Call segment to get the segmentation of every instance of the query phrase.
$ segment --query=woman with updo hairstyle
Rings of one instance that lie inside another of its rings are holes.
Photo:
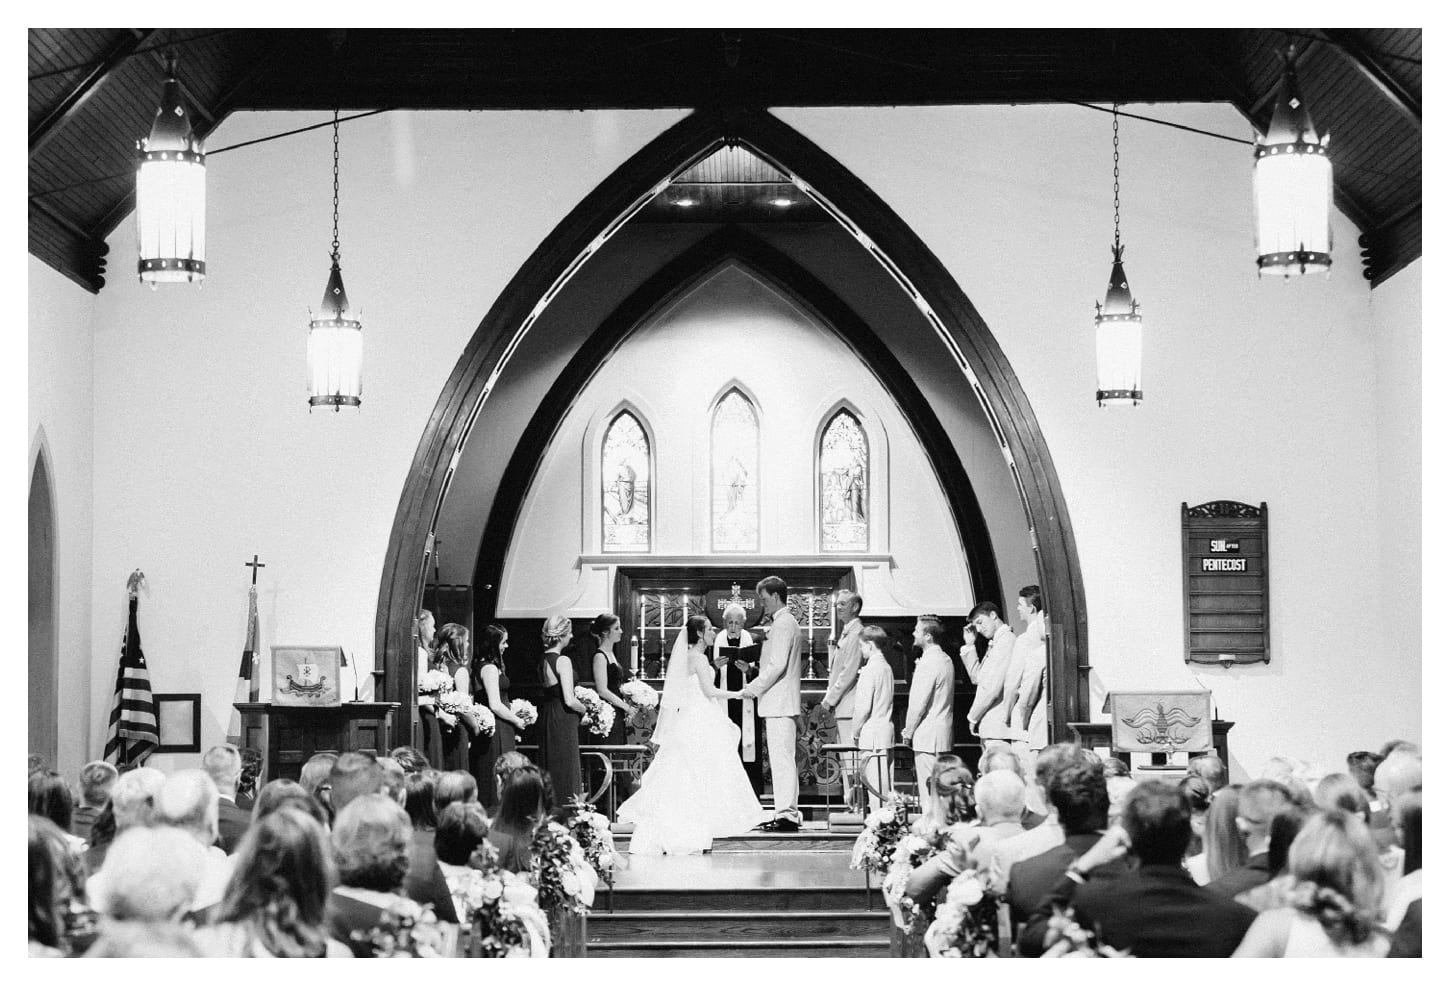
[[[1263,911],[1245,935],[1233,957],[1383,957],[1389,949],[1389,937],[1376,925],[1385,883],[1375,844],[1366,824],[1354,815],[1332,810],[1309,818],[1288,852],[1288,870],[1295,880],[1290,906]]]
[[[1368,797],[1356,779],[1347,773],[1332,773],[1321,779],[1314,790],[1314,802],[1318,809],[1325,811],[1338,810],[1357,815],[1368,824],[1370,817],[1370,806]]]
[[[492,735],[474,742],[470,750],[470,770],[477,784],[481,803],[490,811],[497,810],[498,800],[493,774],[495,761],[516,749],[516,731],[526,728],[510,708],[510,681],[505,669],[503,656],[509,646],[507,629],[491,623],[482,631],[473,664],[472,677],[473,699],[475,703],[489,708],[495,716],[495,730]]]
[[[338,885],[333,890],[326,909],[331,937],[348,945],[356,957],[371,957],[373,948],[365,939],[390,912],[413,912],[417,907],[401,892],[408,869],[412,828],[405,810],[392,798],[383,794],[366,794],[350,800],[337,815],[331,836],[333,857],[337,868]],[[353,939],[353,932],[359,932],[360,939]]]
[[[317,820],[297,807],[283,807],[264,816],[246,830],[235,854],[233,874],[212,925],[199,934],[201,939],[218,954],[234,957],[348,957],[350,949],[329,937],[325,921],[326,904],[336,877],[326,833]]]
[[[433,655],[433,669],[444,671],[452,677],[454,691],[465,697],[471,696],[470,679],[470,643],[468,629],[458,623],[448,623],[438,630],[436,650]],[[470,729],[464,716],[459,716],[452,726],[442,725],[439,770],[469,770]]]
[[[556,796],[564,803],[581,793],[581,766],[579,750],[580,718],[586,709],[574,693],[576,681],[572,659],[563,653],[572,638],[572,624],[567,616],[558,613],[545,621],[541,635],[545,650],[540,661],[540,676],[544,683],[539,712],[539,753],[542,766],[551,775]]]
[[[943,828],[958,821],[970,821],[973,817],[971,788],[973,781],[971,772],[960,757],[953,754],[944,754],[937,757],[928,777],[928,803],[921,806],[921,817],[919,823],[924,827]]]

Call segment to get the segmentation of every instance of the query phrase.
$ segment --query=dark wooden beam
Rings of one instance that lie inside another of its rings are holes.
[[[1320,29],[1320,33],[1375,87],[1398,112],[1418,128],[1422,128],[1422,111],[1420,99],[1388,72],[1371,51],[1358,40],[1351,31],[1340,29]]]
[[[74,86],[36,125],[29,134],[29,156],[33,157],[86,102],[115,70],[132,55],[141,44],[153,33],[153,29],[135,29],[125,32],[112,44],[101,61]]]

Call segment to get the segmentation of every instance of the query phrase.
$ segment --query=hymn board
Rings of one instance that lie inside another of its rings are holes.
[[[1269,661],[1269,604],[1267,506],[1220,500],[1189,507],[1185,501],[1182,505],[1182,532],[1184,572],[1185,662],[1200,664],[1217,664],[1223,667]]]

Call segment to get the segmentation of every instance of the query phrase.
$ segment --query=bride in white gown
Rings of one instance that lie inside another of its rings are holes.
[[[745,833],[761,822],[762,810],[738,755],[740,731],[730,720],[717,700],[738,698],[740,694],[715,687],[715,671],[705,654],[717,634],[705,616],[692,616],[678,635],[669,661],[653,741],[660,746],[636,793],[618,807],[618,820],[635,824],[629,848],[633,854],[682,854],[708,851],[714,839]]]

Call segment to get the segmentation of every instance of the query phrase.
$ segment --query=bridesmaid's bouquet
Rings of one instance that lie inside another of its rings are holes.
[[[537,831],[532,844],[533,874],[540,905],[547,911],[556,907],[583,914],[593,904],[597,879],[597,875],[586,859],[583,849],[565,827],[557,822],[549,821]]]
[[[526,727],[533,725],[538,719],[537,709],[533,704],[522,698],[511,700],[509,707],[510,712]]]
[[[594,690],[583,686],[575,686],[575,696],[585,707],[585,711],[581,719],[582,725],[595,735],[602,737],[608,736],[614,723],[615,709],[603,701]]]
[[[442,670],[435,669],[425,672],[418,684],[418,695],[423,696],[436,696],[453,689],[454,682],[452,677]]]
[[[472,734],[492,735],[496,726],[496,721],[492,711],[485,706],[473,703],[467,695],[456,691],[441,693],[437,702],[437,715],[441,723],[452,729],[461,719]]]
[[[659,703],[659,694],[654,688],[643,681],[635,679],[624,683],[620,689],[621,696],[630,707],[630,719],[637,722],[641,714],[647,710],[657,708]]]

